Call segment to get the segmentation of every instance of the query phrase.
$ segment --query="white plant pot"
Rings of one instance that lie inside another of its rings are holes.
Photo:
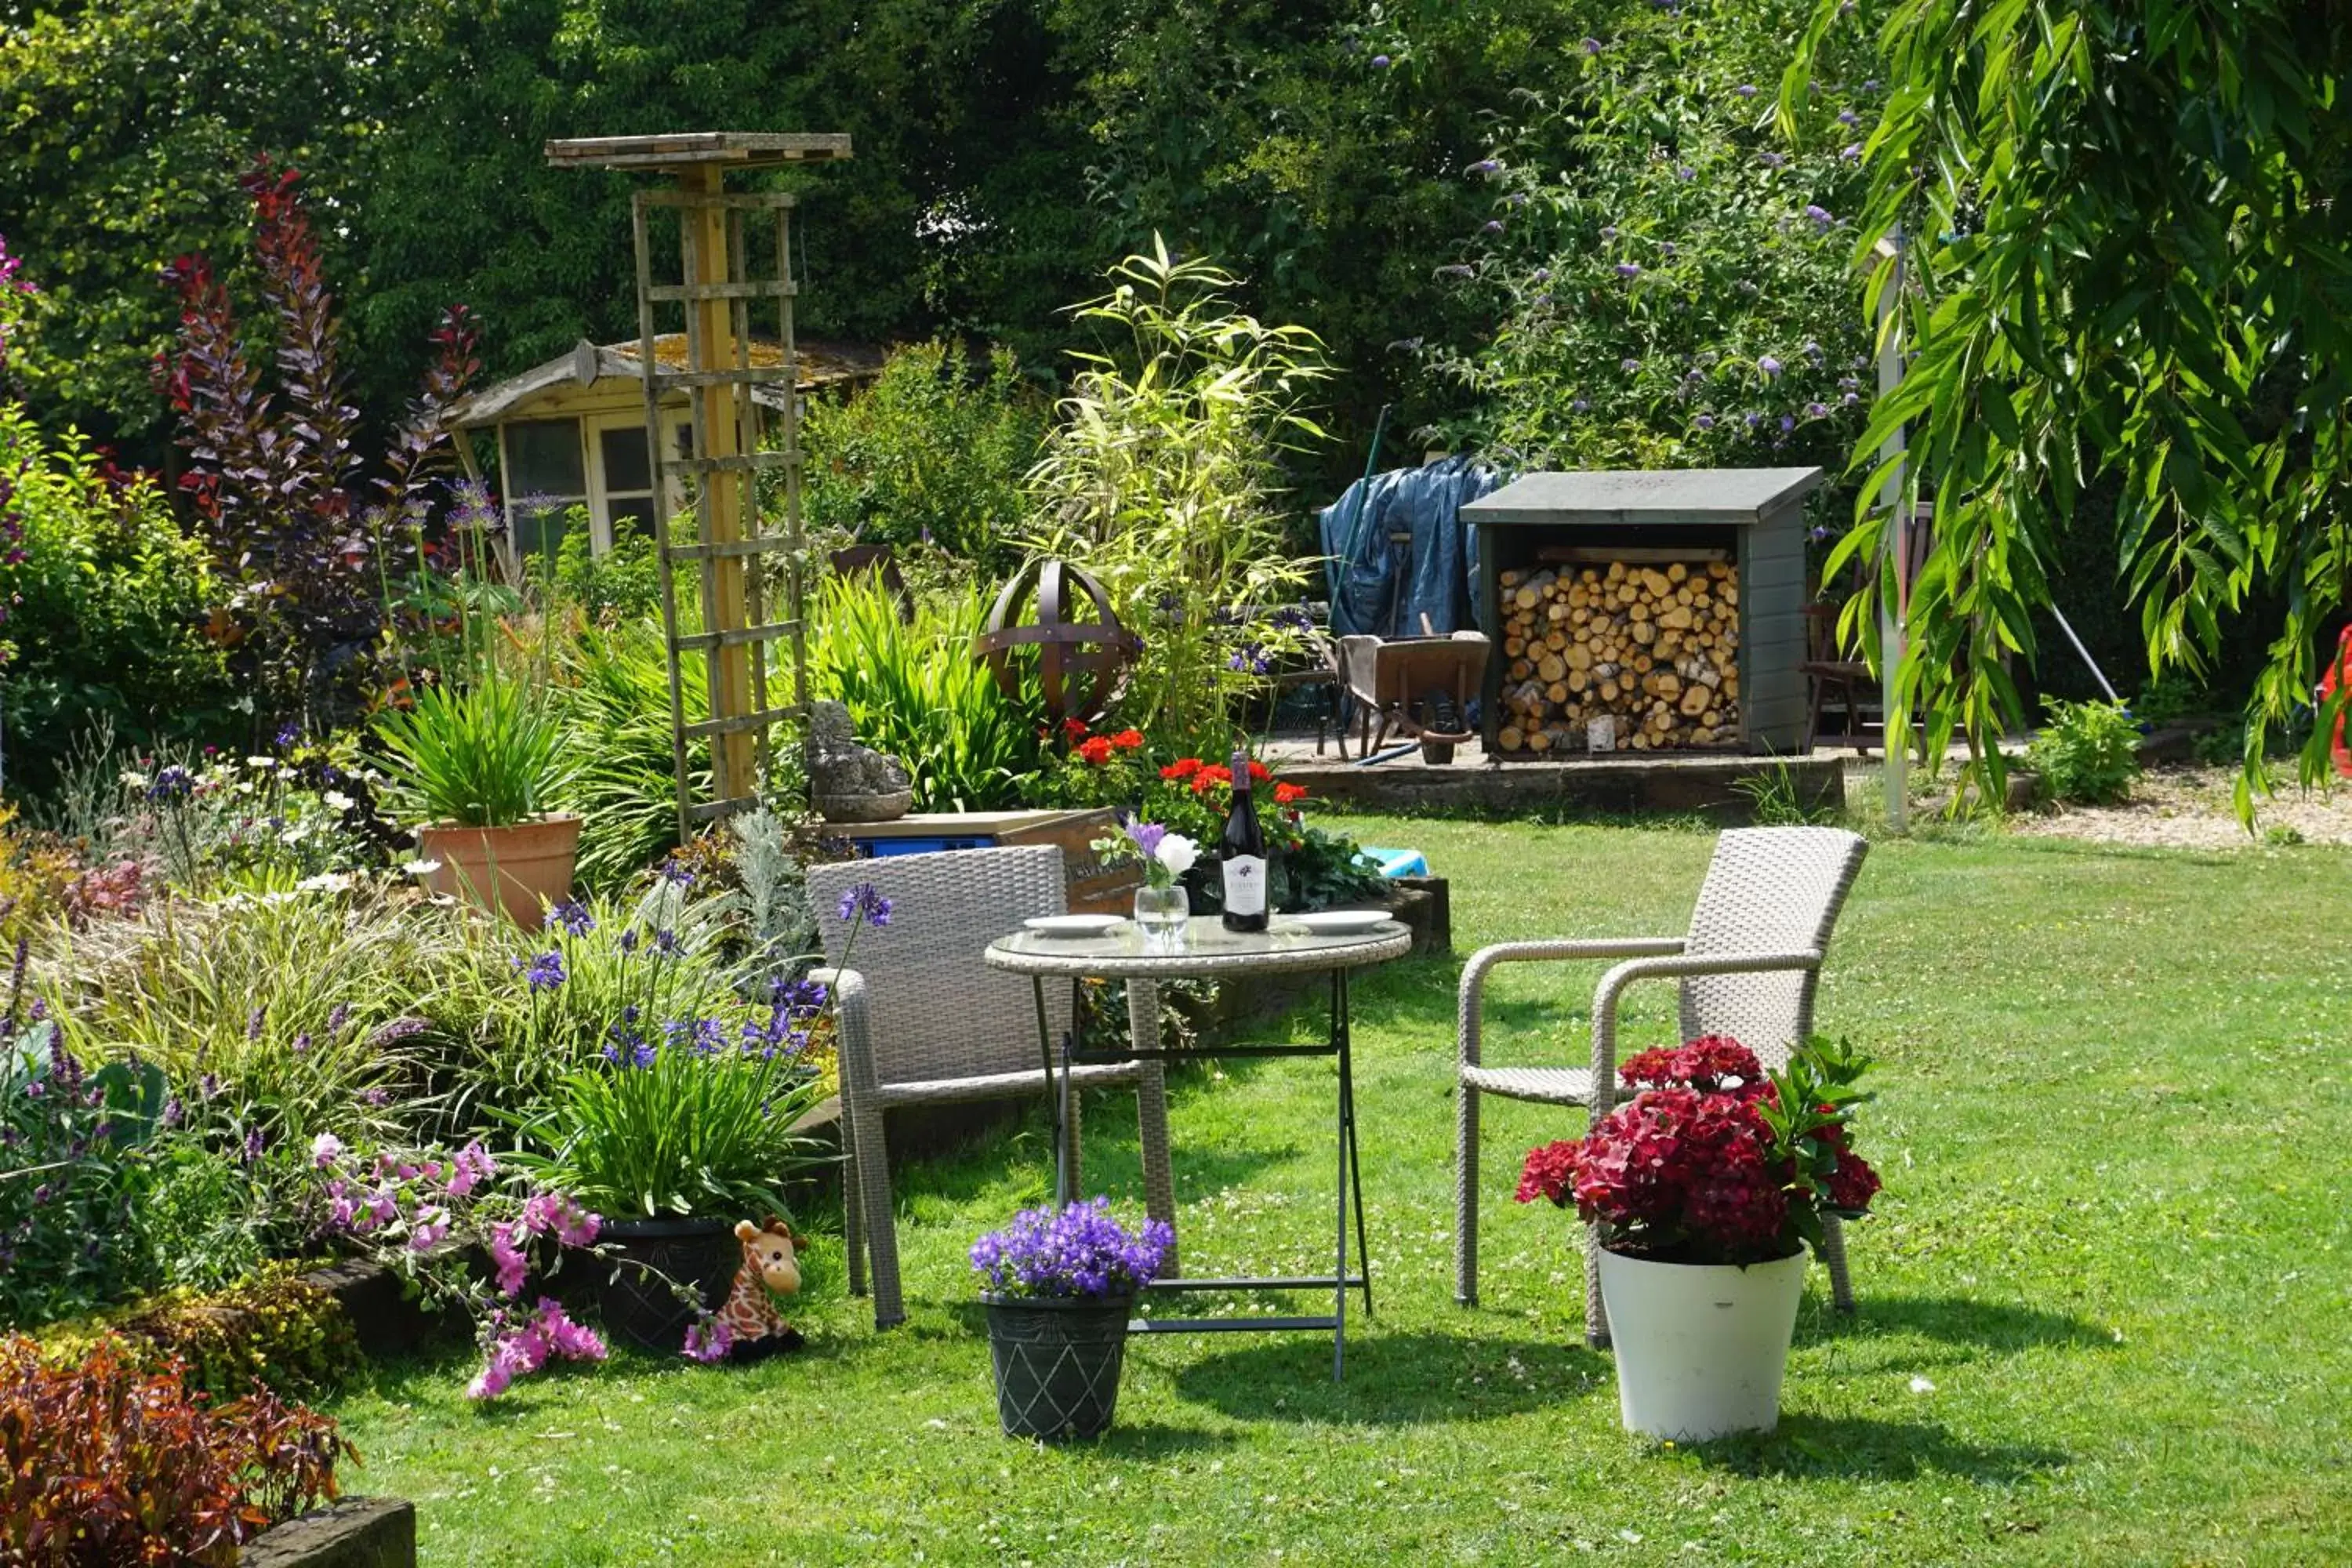
[[[1740,1432],[1769,1432],[1777,1426],[1780,1390],[1809,1254],[1747,1267],[1661,1263],[1601,1250],[1599,1275],[1616,1361],[1622,1425],[1628,1431],[1675,1441],[1699,1440]]]

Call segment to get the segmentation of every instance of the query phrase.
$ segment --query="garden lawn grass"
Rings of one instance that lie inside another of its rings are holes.
[[[1859,1315],[1837,1318],[1813,1269],[1774,1436],[1669,1448],[1622,1433],[1608,1357],[1583,1349],[1573,1216],[1508,1201],[1521,1153],[1573,1124],[1541,1108],[1486,1101],[1481,1306],[1457,1307],[1451,1279],[1454,957],[1393,964],[1357,987],[1357,1068],[1378,1315],[1351,1314],[1346,1383],[1333,1386],[1328,1335],[1155,1336],[1131,1342],[1116,1429],[1101,1443],[1055,1449],[1002,1437],[964,1252],[973,1236],[1048,1193],[1043,1113],[970,1152],[897,1177],[909,1322],[884,1335],[842,1290],[839,1241],[818,1243],[802,1356],[734,1371],[637,1359],[530,1380],[488,1408],[465,1402],[465,1358],[385,1366],[333,1406],[367,1458],[352,1489],[414,1498],[427,1563],[1552,1562],[1587,1551],[1627,1563],[2322,1563],[2352,1560],[2352,1256],[2343,1203],[2352,1120],[2342,1037],[2352,984],[2352,855],[2317,848],[2199,855],[1994,838],[1875,845],[1848,907],[1822,984],[1819,1022],[1880,1058],[1857,1142],[1886,1178],[1877,1216],[1848,1231]],[[1313,1058],[1187,1068],[1171,1086],[1181,1237],[1193,1273],[1328,1267],[1334,1186],[1331,1064]],[[1680,931],[1712,843],[1703,833],[1358,818],[1360,837],[1418,847],[1451,882],[1457,952],[1498,939]],[[1578,1058],[1595,970],[1527,964],[1500,972],[1491,1051]],[[1132,1097],[1087,1106],[1087,1182],[1140,1209]],[[1635,991],[1634,1045],[1669,1037],[1671,990]],[[1309,1038],[1313,1010],[1275,1026]]]

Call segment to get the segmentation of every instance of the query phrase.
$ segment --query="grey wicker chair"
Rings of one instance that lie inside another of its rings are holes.
[[[843,1125],[849,1167],[844,1178],[851,1293],[866,1293],[868,1254],[877,1329],[904,1320],[884,1125],[887,1108],[1046,1094],[1033,988],[1027,981],[986,968],[982,950],[1030,917],[1064,913],[1066,893],[1060,849],[1043,846],[909,855],[811,867],[806,884],[829,962],[838,965],[848,928],[836,913],[845,892],[868,882],[894,903],[888,925],[857,931],[850,968],[818,970],[837,996]],[[1162,1068],[1155,1062],[1078,1066],[1073,1070],[1076,1088],[1129,1084],[1136,1089],[1148,1213],[1174,1225],[1174,1208]],[[1047,986],[1048,1020],[1057,1043],[1070,1018],[1068,989]],[[1077,1182],[1078,1096],[1072,1095],[1068,1138],[1073,1189]]]
[[[1584,1109],[1595,1120],[1625,1097],[1617,1077],[1617,1017],[1620,995],[1635,980],[1671,979],[1679,982],[1681,1039],[1720,1034],[1738,1039],[1770,1067],[1785,1061],[1791,1046],[1810,1037],[1819,971],[1837,917],[1868,847],[1853,833],[1826,827],[1769,827],[1728,831],[1720,836],[1685,937],[1511,942],[1481,948],[1465,964],[1459,988],[1456,1297],[1465,1306],[1476,1301],[1479,1103],[1484,1095]],[[1591,1064],[1584,1067],[1498,1067],[1486,1064],[1482,1037],[1483,994],[1487,975],[1499,963],[1614,960],[1594,993]],[[1597,1249],[1589,1232],[1585,1239],[1587,1340],[1596,1349],[1608,1343],[1608,1330],[1599,1288]],[[1840,1228],[1832,1219],[1822,1249],[1838,1308],[1851,1310],[1853,1299]]]

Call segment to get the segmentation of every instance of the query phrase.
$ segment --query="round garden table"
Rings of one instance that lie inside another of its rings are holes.
[[[1024,930],[992,942],[984,956],[990,968],[1031,976],[1035,994],[1041,1047],[1049,1083],[1055,1083],[1054,1133],[1056,1203],[1071,1202],[1066,1131],[1071,1065],[1106,1062],[1314,1056],[1336,1057],[1338,1185],[1335,1274],[1268,1278],[1165,1278],[1149,1287],[1155,1291],[1332,1289],[1333,1311],[1328,1316],[1135,1319],[1132,1332],[1327,1330],[1334,1334],[1334,1378],[1343,1374],[1346,1300],[1349,1289],[1360,1289],[1369,1314],[1371,1294],[1353,1101],[1348,979],[1353,970],[1403,956],[1412,945],[1410,931],[1393,920],[1346,933],[1312,931],[1296,920],[1276,915],[1265,933],[1233,932],[1213,915],[1190,920],[1180,945],[1151,944],[1131,921],[1096,937],[1055,936]],[[1159,983],[1174,979],[1234,977],[1322,972],[1329,976],[1329,1028],[1320,1044],[1234,1044],[1171,1048],[1160,1045]],[[1087,1044],[1076,990],[1087,980],[1122,980],[1128,988],[1131,1039],[1124,1046]],[[1066,978],[1073,985],[1072,1027],[1058,1044],[1052,1038],[1044,989],[1048,981]],[[1352,1204],[1360,1272],[1351,1279],[1348,1271],[1349,1218]]]

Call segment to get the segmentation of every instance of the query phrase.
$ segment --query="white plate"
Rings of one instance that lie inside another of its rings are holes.
[[[1311,933],[1330,935],[1365,932],[1389,921],[1391,918],[1386,912],[1378,910],[1326,910],[1288,917]]]
[[[1071,914],[1057,916],[1035,917],[1024,920],[1024,924],[1026,930],[1046,936],[1067,938],[1095,937],[1104,935],[1125,922],[1120,916],[1099,914]]]

